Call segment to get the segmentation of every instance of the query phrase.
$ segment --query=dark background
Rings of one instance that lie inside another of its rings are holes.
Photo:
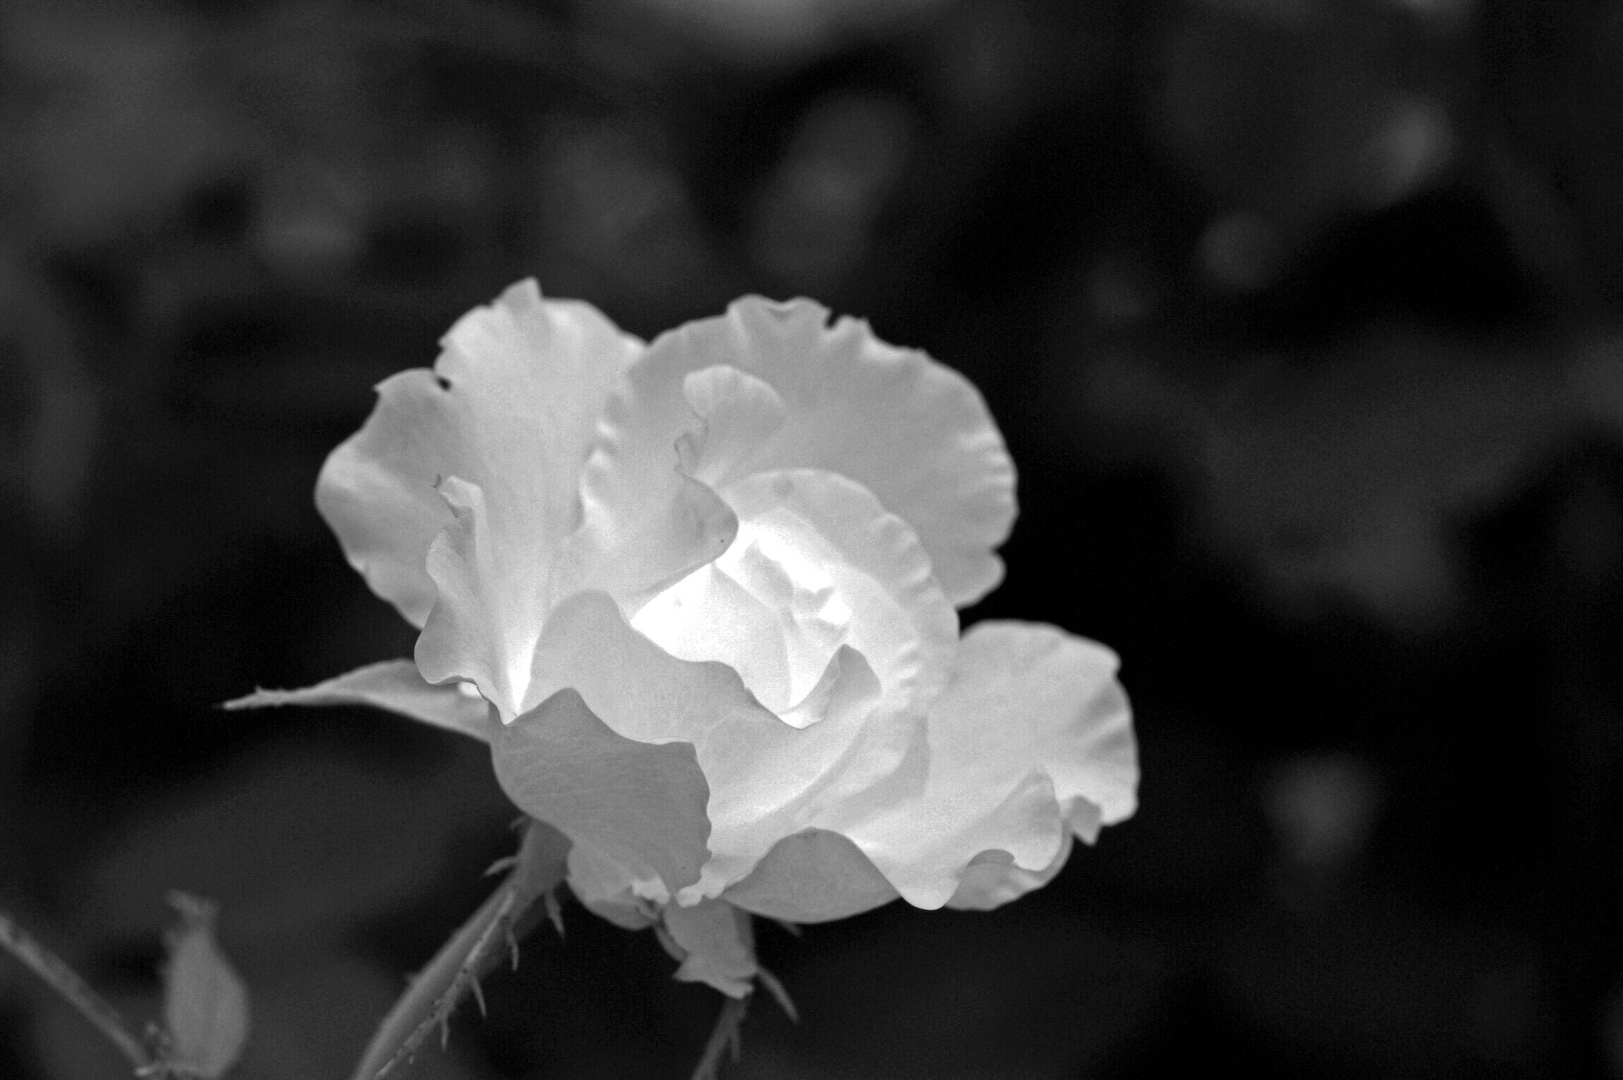
[[[750,292],[810,295],[962,370],[982,388],[1019,465],[1021,509],[1004,586],[968,615],[1047,619],[1119,649],[1143,751],[1142,809],[1040,892],[993,914],[919,913],[900,904],[794,937],[763,926],[760,953],[800,1004],[798,1027],[759,1004],[736,1077],[1132,1078],[1242,1071],[1266,1077],[1623,1077],[1623,359],[1617,323],[1623,292],[1623,8],[1603,0],[290,0],[144,3],[4,0],[0,24],[0,907],[16,913],[134,1016],[153,1016],[165,891],[181,887],[221,902],[223,939],[253,991],[255,1031],[240,1077],[341,1077],[401,983],[490,887],[478,874],[513,844],[482,747],[392,718],[353,710],[224,714],[214,704],[260,685],[297,686],[410,649],[412,633],[346,566],[309,497],[323,455],[362,422],[380,377],[434,360],[436,339],[459,314],[526,274],[647,337]],[[419,1073],[447,1078],[686,1076],[719,1000],[675,982],[659,946],[570,907],[565,941],[538,932],[518,973],[489,979],[490,1019],[464,1016]],[[0,957],[0,1074],[29,1079],[120,1076],[118,1060],[11,962]]]

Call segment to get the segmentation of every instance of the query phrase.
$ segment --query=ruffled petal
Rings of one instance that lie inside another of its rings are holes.
[[[998,907],[1050,882],[1066,864],[1074,846],[1074,839],[1080,836],[1092,843],[1100,828],[1100,815],[1097,806],[1079,798],[1072,809],[1069,829],[1063,836],[1059,852],[1047,866],[1039,870],[1027,870],[1015,864],[1009,851],[994,850],[981,853],[967,866],[955,892],[947,902],[946,907],[963,910],[988,910]]]
[[[823,829],[809,829],[781,839],[746,878],[726,890],[721,898],[742,909],[769,918],[799,923],[813,923],[848,917],[895,900],[899,894],[865,855],[844,835]]]
[[[688,905],[712,896],[746,875],[778,840],[801,829],[911,795],[923,782],[923,717],[879,710],[880,688],[872,670],[857,651],[846,646],[836,653],[821,690],[825,713],[815,722],[796,727],[761,706],[733,669],[722,663],[681,660],[631,628],[612,598],[598,591],[571,596],[552,613],[537,647],[532,692],[546,694],[565,687],[576,689],[592,712],[619,736],[645,743],[690,742],[709,785],[710,857],[701,880],[678,897]]]
[[[687,375],[681,388],[689,409],[683,431],[659,455],[649,456],[634,423],[640,418],[627,415],[624,391],[610,401],[581,479],[583,518],[580,527],[566,542],[551,586],[553,603],[581,590],[603,589],[633,611],[654,594],[720,556],[734,539],[738,521],[711,485],[783,425],[787,407],[769,386],[733,368],[713,367]]]
[[[426,683],[412,661],[403,659],[372,664],[312,686],[294,690],[257,690],[252,694],[224,703],[223,708],[230,710],[277,706],[367,705],[390,711],[488,742],[491,731],[490,705],[470,686],[461,684],[436,686]]]
[[[720,558],[659,595],[633,617],[631,624],[672,654],[689,660],[714,659],[730,664],[762,702],[783,716],[812,691],[834,650],[847,643],[862,653],[881,682],[884,710],[894,713],[925,710],[949,679],[957,640],[957,615],[932,576],[930,563],[915,533],[862,486],[846,477],[816,470],[783,470],[750,475],[721,489],[742,523],[732,547]]]
[[[789,406],[769,384],[734,367],[719,365],[688,373],[683,380],[683,396],[700,421],[700,428],[681,436],[676,446],[685,471],[714,488],[747,474],[748,461],[788,422]]]
[[[416,627],[424,625],[437,594],[424,566],[431,543],[454,515],[434,489],[443,477],[456,476],[483,489],[489,499],[500,583],[532,590],[545,583],[551,548],[578,523],[577,479],[595,435],[598,416],[621,374],[642,351],[642,342],[618,331],[595,307],[576,301],[543,300],[533,279],[509,288],[494,304],[469,311],[442,340],[443,350],[433,370],[417,369],[397,374],[378,386],[379,402],[363,428],[329,455],[317,485],[316,504],[341,541],[347,557],[376,593],[392,602]]]
[[[491,741],[496,775],[505,793],[526,813],[555,827],[579,847],[594,849],[615,862],[658,877],[671,892],[696,881],[709,853],[706,844],[710,828],[704,809],[710,793],[690,743],[672,741],[656,745],[621,737],[601,721],[573,689],[563,689],[510,724],[496,727]]]
[[[711,488],[672,467],[660,488],[650,491],[647,503],[617,515],[606,510],[589,485],[583,484],[584,523],[562,545],[550,584],[549,604],[581,591],[605,591],[632,609],[669,585],[720,556],[733,541],[739,523],[731,510]],[[599,463],[588,469],[604,467]]]
[[[918,351],[898,349],[879,341],[864,322],[844,318],[829,326],[829,311],[805,299],[779,305],[751,296],[734,303],[723,317],[692,322],[655,340],[608,407],[605,450],[621,480],[598,491],[610,513],[617,516],[651,500],[641,486],[669,471],[671,446],[693,427],[696,411],[688,376],[719,367],[746,371],[784,403],[782,425],[746,453],[728,453],[726,476],[789,468],[816,468],[846,475],[865,486],[917,532],[947,597],[958,607],[973,602],[1001,580],[1001,563],[991,551],[1005,539],[1014,516],[1014,470],[980,395],[966,379]]]
[[[1115,679],[1116,656],[1103,647],[1044,625],[998,622],[977,624],[962,639],[954,681],[935,703],[929,722],[929,776],[923,796],[845,831],[910,903],[932,909],[952,899],[969,871],[972,893],[1013,895],[1020,882],[992,869],[969,870],[973,865],[996,866],[1004,857],[986,857],[989,852],[1003,852],[1010,867],[1029,872],[1056,870],[1069,834],[1093,841],[1100,825],[1125,820],[1136,807],[1137,760],[1126,697]]]
[[[496,708],[504,724],[541,701],[547,694],[528,694],[534,649],[546,614],[539,585],[516,579],[506,571],[502,540],[492,523],[493,513],[482,489],[453,475],[439,484],[440,493],[456,516],[430,546],[425,565],[437,591],[436,603],[415,645],[414,658],[424,678],[435,683],[457,680],[472,681]]]
[[[668,906],[663,912],[663,925],[668,936],[667,943],[681,964],[674,977],[680,981],[705,983],[725,994],[737,998],[747,996],[758,971],[749,916],[724,902],[712,900],[690,907]]]
[[[836,603],[851,613],[844,639],[863,654],[881,680],[887,711],[924,711],[950,678],[958,640],[958,616],[932,573],[932,565],[916,531],[861,484],[840,474],[810,469],[788,469],[754,474],[723,488],[729,506],[765,540],[769,537],[819,568],[829,596],[822,604]],[[813,612],[793,612],[806,622],[813,622]]]

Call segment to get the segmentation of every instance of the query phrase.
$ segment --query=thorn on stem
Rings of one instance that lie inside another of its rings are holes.
[[[555,929],[560,939],[564,938],[565,933],[561,905],[554,890],[548,890],[543,896],[547,917]]]
[[[774,975],[757,964],[757,980],[764,986],[791,1021],[798,1023],[800,1018],[797,1009],[782,982]]]

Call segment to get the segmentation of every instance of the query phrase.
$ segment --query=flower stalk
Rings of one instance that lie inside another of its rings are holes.
[[[9,914],[0,910],[0,944],[72,1006],[102,1034],[130,1063],[138,1075],[151,1075],[160,1063],[118,1011],[87,984],[67,963],[22,929]]]
[[[740,1054],[740,1032],[751,995],[739,998],[725,997],[723,1006],[697,1065],[690,1080],[717,1080],[723,1053],[730,1048],[732,1058],[736,1063]]]
[[[551,911],[551,890],[562,880],[567,842],[547,825],[529,820],[519,852],[503,882],[414,979],[381,1024],[353,1073],[353,1080],[378,1080],[407,1065],[436,1028],[440,1032],[442,1048],[448,1039],[450,1016],[470,994],[484,1013],[484,1001],[479,981],[506,952],[517,967],[520,921],[540,901]]]

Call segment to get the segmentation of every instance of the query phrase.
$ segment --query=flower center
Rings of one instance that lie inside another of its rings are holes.
[[[803,699],[816,686],[832,656],[850,635],[853,610],[840,596],[817,543],[806,536],[806,523],[787,511],[772,510],[740,524],[736,538],[724,554],[657,595],[630,620],[633,627],[673,655],[689,661],[721,661],[733,667],[762,705],[781,715]]]

